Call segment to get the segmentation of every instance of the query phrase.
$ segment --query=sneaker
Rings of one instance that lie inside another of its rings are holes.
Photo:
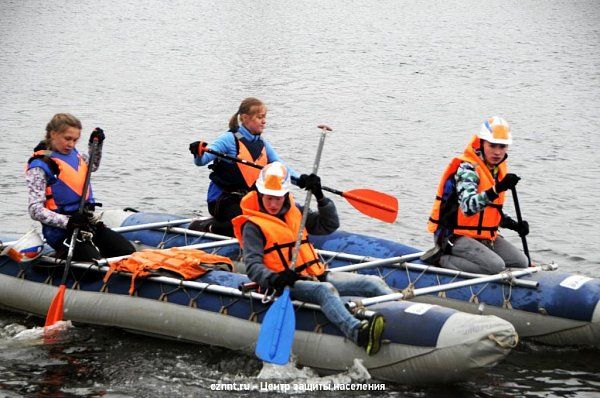
[[[207,218],[209,219],[205,219],[195,220],[193,221],[189,224],[188,229],[203,232],[211,232],[211,226],[213,222],[213,218]]]
[[[369,318],[361,321],[358,332],[357,345],[365,348],[366,353],[369,355],[374,355],[380,351],[382,335],[385,328],[385,319],[380,313],[374,313]]]

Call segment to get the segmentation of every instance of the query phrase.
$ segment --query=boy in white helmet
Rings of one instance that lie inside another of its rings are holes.
[[[349,273],[328,273],[326,265],[321,262],[314,248],[308,239],[308,233],[319,235],[330,234],[339,227],[339,220],[334,203],[323,195],[319,177],[314,174],[301,176],[298,185],[312,192],[318,202],[318,212],[309,212],[301,243],[295,269],[291,269],[291,259],[302,216],[302,210],[297,207],[290,192],[290,174],[286,167],[277,161],[263,168],[256,183],[256,191],[249,192],[241,201],[242,215],[233,219],[234,231],[242,246],[244,259],[248,277],[263,287],[280,291],[289,285],[292,299],[320,304],[325,316],[342,331],[344,335],[365,349],[370,356],[379,351],[385,320],[380,314],[372,312],[362,321],[353,316],[346,308],[339,295],[352,295],[370,297],[394,293],[381,278]]]
[[[502,271],[507,267],[523,268],[528,266],[528,258],[519,250],[503,238],[498,232],[499,227],[515,230],[522,236],[529,234],[529,227],[526,221],[519,223],[505,214],[502,210],[506,191],[514,188],[520,179],[517,175],[508,172],[506,159],[509,145],[513,143],[509,124],[501,117],[492,117],[484,121],[478,134],[472,137],[463,154],[453,159],[441,178],[433,208],[429,219],[428,230],[433,233],[436,245],[440,250],[437,260],[442,267],[476,273],[494,274]]]

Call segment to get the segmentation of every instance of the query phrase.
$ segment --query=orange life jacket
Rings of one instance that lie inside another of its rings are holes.
[[[461,156],[454,158],[450,163],[442,175],[428,223],[428,231],[433,233],[440,227],[449,229],[454,234],[480,239],[495,240],[497,236],[497,232],[502,216],[501,212],[505,197],[505,193],[501,192],[495,200],[481,211],[471,216],[464,214],[457,203],[446,203],[443,198],[447,180],[453,178],[461,163],[468,162],[474,166],[479,178],[478,193],[485,191],[493,186],[507,174],[507,167],[506,162],[499,163],[497,176],[495,180],[486,164],[477,154],[475,150],[480,148],[480,139],[474,135]],[[448,221],[445,212],[455,208],[456,217],[451,216]]]
[[[210,167],[213,171],[209,176],[211,180],[224,190],[230,192],[247,192],[254,184],[258,178],[260,169],[236,162],[232,162],[217,159]],[[237,150],[236,157],[260,166],[265,166],[268,160],[266,152],[265,142],[261,139],[253,141],[247,140],[240,132],[234,132],[234,137]]]
[[[49,181],[46,188],[46,196],[45,207],[50,210],[68,214],[78,210],[80,198],[82,194],[88,167],[82,156],[74,148],[69,155],[65,155],[48,150],[42,150],[34,152],[28,163],[27,168],[36,167],[40,167],[45,171]],[[87,193],[87,202],[93,203],[93,196],[91,186]],[[58,173],[52,168],[58,166]],[[48,162],[53,162],[55,166],[50,166]]]
[[[234,267],[231,259],[226,257],[207,253],[200,250],[190,249],[171,248],[167,249],[146,250],[134,253],[126,258],[109,263],[110,270],[105,274],[104,281],[106,283],[114,271],[123,271],[130,272],[132,276],[129,294],[133,294],[135,287],[135,279],[139,277],[146,277],[158,270],[164,270],[172,272],[178,275],[185,280],[195,279],[203,275],[210,270],[201,265],[233,271]]]
[[[241,139],[240,142],[239,148],[238,157],[242,159],[260,166],[264,166],[267,165],[267,159],[266,150],[264,146],[261,150],[260,154],[255,160],[247,147]],[[252,187],[258,178],[261,170],[257,168],[246,165],[242,163],[236,163],[248,187]]]
[[[301,224],[302,214],[296,206],[292,194],[289,195],[290,207],[283,220],[279,218],[260,211],[258,193],[254,190],[243,197],[240,204],[243,214],[232,220],[235,235],[240,242],[240,246],[243,247],[242,232],[243,225],[249,221],[257,225],[261,230],[265,240],[263,263],[266,267],[275,272],[279,272],[290,268],[293,250],[296,242],[297,234]],[[296,264],[295,271],[301,275],[309,277],[322,275],[327,267],[319,259],[315,249],[309,241],[306,229],[302,232],[301,243]]]

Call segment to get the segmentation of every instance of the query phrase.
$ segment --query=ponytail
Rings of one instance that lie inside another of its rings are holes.
[[[230,118],[229,123],[229,130],[234,133],[238,131],[239,127],[239,120],[238,122],[239,111],[238,111]]]

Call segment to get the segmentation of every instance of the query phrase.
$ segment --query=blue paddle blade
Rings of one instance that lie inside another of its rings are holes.
[[[295,315],[293,305],[290,298],[289,288],[285,288],[283,293],[271,306],[267,312],[263,320],[258,339],[255,352],[258,358],[266,362],[283,365],[289,362],[294,338],[295,326]]]

